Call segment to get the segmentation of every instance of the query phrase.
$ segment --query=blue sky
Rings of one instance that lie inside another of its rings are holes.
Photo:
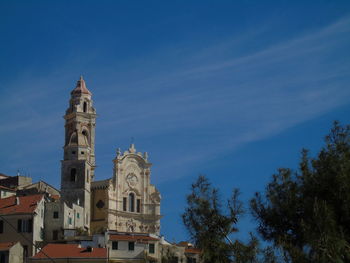
[[[296,167],[302,147],[309,148],[314,155],[322,145],[322,141],[334,119],[349,124],[350,116],[350,51],[350,1],[222,1],[0,1],[0,146],[0,172],[14,176],[19,168],[21,174],[29,174],[35,180],[44,180],[59,188],[64,128],[63,114],[68,105],[69,93],[82,73],[92,94],[97,112],[96,145],[97,179],[109,178],[112,174],[112,160],[118,147],[126,149],[134,136],[137,150],[147,151],[153,164],[152,181],[162,192],[162,232],[170,241],[187,239],[180,217],[190,185],[198,174],[206,174],[214,184],[222,190],[222,196],[227,197],[233,187],[241,188],[243,200],[248,201],[255,191],[261,191],[278,167]],[[237,238],[244,239],[254,226],[248,214],[242,220]]]

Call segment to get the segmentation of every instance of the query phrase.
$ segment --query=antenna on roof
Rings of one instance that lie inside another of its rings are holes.
[[[20,171],[21,170],[17,169],[17,176],[20,176]]]

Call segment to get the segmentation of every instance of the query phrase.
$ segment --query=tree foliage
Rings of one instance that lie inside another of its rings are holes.
[[[191,185],[191,192],[187,197],[187,206],[183,215],[183,221],[190,235],[196,246],[202,249],[202,253],[201,258],[204,263],[225,263],[229,262],[242,263],[248,263],[263,262],[274,263],[274,256],[273,251],[262,251],[259,247],[259,241],[252,235],[247,245],[237,240],[233,241],[229,237],[237,231],[236,225],[238,221],[239,216],[243,214],[243,203],[238,199],[240,192],[236,189],[233,190],[230,199],[225,203],[220,198],[218,189],[213,187],[205,176],[199,176],[196,182]],[[259,256],[261,251],[264,255],[268,255],[268,259]],[[263,258],[262,262],[260,258]]]
[[[231,247],[227,240],[228,237],[231,233],[236,231],[235,225],[237,224],[238,217],[242,212],[242,203],[237,199],[238,195],[238,190],[234,190],[232,197],[227,203],[228,212],[226,215],[223,210],[222,203],[220,202],[218,189],[212,187],[207,178],[203,176],[199,176],[196,182],[191,185],[191,193],[187,197],[187,204],[188,204],[182,217],[184,223],[187,228],[191,238],[194,241],[195,245],[203,250],[202,259],[205,262],[214,262],[223,263],[230,262],[231,252]]]
[[[342,127],[336,121],[330,133],[325,140],[325,145],[321,150],[316,158],[309,158],[307,150],[303,150],[298,171],[287,168],[279,169],[277,174],[273,175],[272,181],[267,185],[265,193],[257,193],[251,201],[251,210],[259,225],[257,230],[265,240],[272,241],[275,246],[280,248],[284,251],[286,258],[292,262],[350,262],[350,126]]]

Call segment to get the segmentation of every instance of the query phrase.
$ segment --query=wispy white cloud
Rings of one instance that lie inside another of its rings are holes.
[[[140,143],[148,147],[158,164],[156,168],[158,172],[157,179],[167,179],[164,173],[173,167],[177,174],[171,177],[186,175],[185,168],[235,149],[247,143],[269,137],[298,124],[314,118],[347,103],[350,92],[348,85],[350,77],[348,69],[350,65],[349,54],[343,52],[350,43],[350,19],[346,17],[318,31],[259,49],[241,56],[232,50],[251,41],[256,41],[267,29],[249,32],[242,38],[236,37],[198,51],[196,44],[176,52],[176,46],[172,49],[177,56],[164,54],[172,50],[162,50],[155,54],[151,54],[130,63],[117,74],[112,68],[95,69],[94,75],[99,77],[92,82],[88,82],[88,86],[93,91],[98,115],[97,142],[101,150],[107,151],[118,146],[117,142],[129,141],[131,135],[146,143]],[[73,83],[69,83],[74,65],[69,65],[48,76],[39,79],[28,76],[11,84],[16,93],[7,92],[0,101],[4,114],[0,118],[7,125],[0,126],[0,134],[5,137],[12,132],[18,137],[21,132],[26,131],[32,133],[21,140],[26,147],[22,150],[23,155],[28,154],[36,142],[38,147],[49,152],[61,142],[52,142],[63,139],[63,121],[61,117],[67,104],[69,88],[61,88],[65,85],[73,88]],[[100,171],[104,175],[111,170],[109,166],[104,168],[100,166]],[[39,133],[37,139],[30,141],[34,133]],[[110,165],[111,155],[109,161],[100,161],[104,165]],[[66,76],[59,80],[60,75]]]

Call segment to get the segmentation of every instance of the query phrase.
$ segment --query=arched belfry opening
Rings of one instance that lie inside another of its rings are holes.
[[[77,172],[76,168],[72,168],[70,171],[70,181],[72,182],[76,182],[77,176]]]
[[[84,101],[83,106],[83,112],[86,113],[87,111],[87,103],[88,102]]]

